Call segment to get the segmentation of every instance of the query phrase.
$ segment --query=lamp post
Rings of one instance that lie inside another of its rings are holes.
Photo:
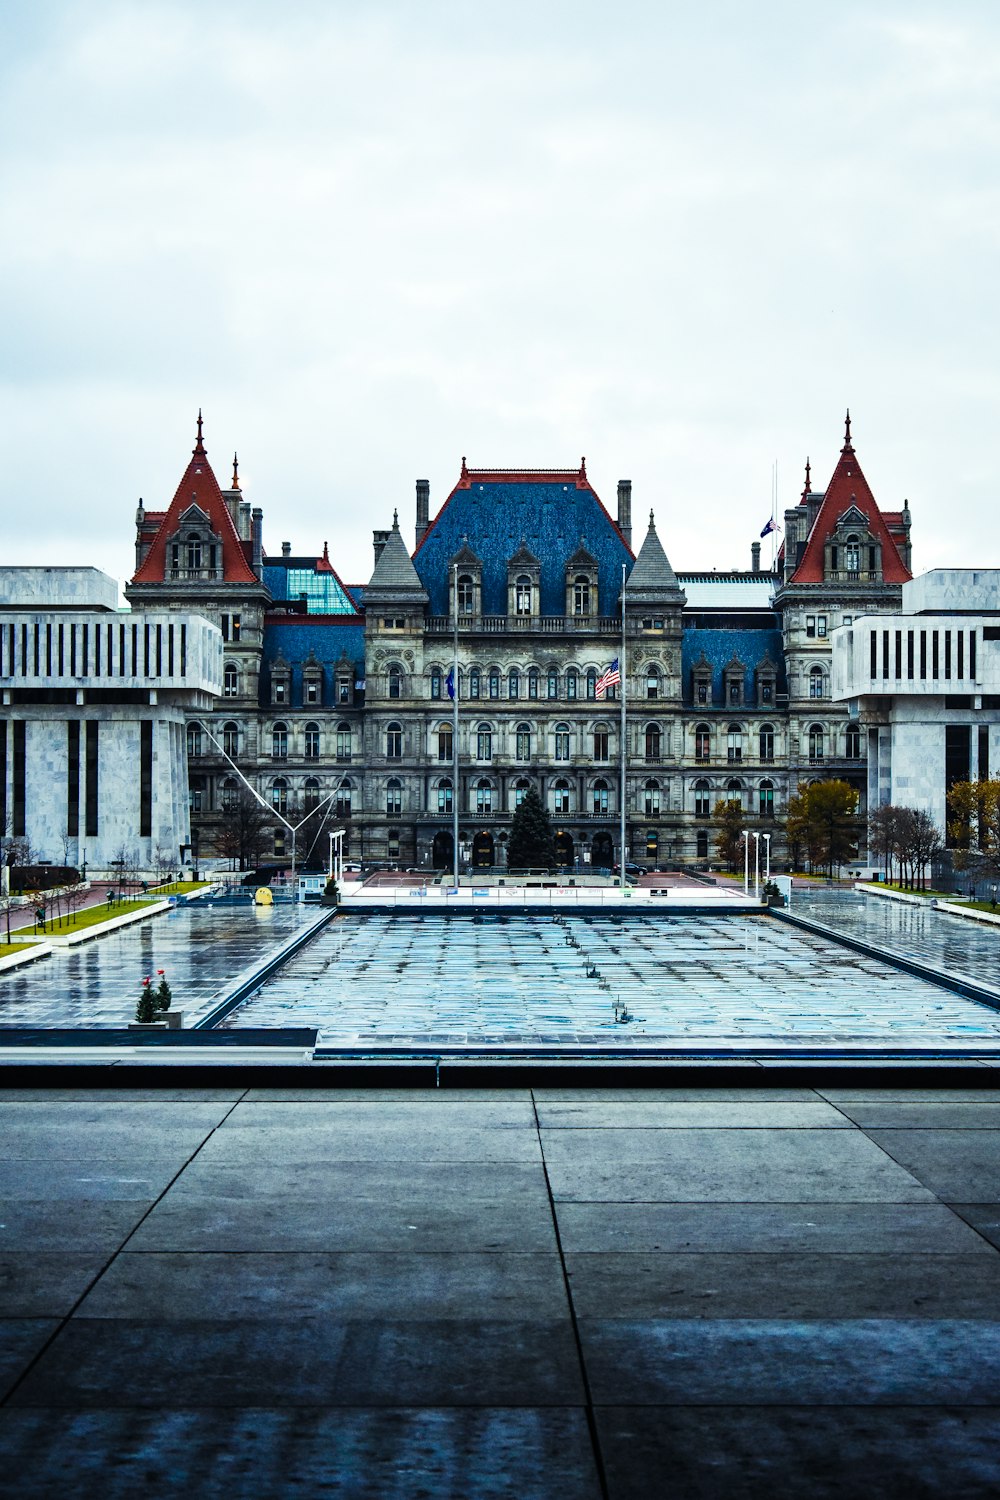
[[[744,873],[744,896],[748,898],[749,892],[749,841],[750,835],[747,830],[743,830],[741,834],[745,846]]]
[[[765,885],[770,882],[770,843],[772,835],[768,832],[761,835],[765,842]]]
[[[760,841],[761,835],[757,832],[753,831],[753,836],[755,843],[755,855],[754,888],[755,900],[759,900],[760,888]]]

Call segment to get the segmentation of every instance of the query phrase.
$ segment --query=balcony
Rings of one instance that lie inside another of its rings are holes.
[[[458,628],[460,634],[575,634],[620,635],[621,622],[618,617],[580,616],[500,615],[496,616],[459,615]],[[454,632],[454,619],[450,616],[432,616],[425,621],[425,633],[447,635]]]

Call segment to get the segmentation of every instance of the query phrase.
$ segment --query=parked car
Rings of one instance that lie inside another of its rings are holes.
[[[627,862],[625,866],[625,875],[637,878],[647,873],[644,868],[634,863]],[[620,864],[615,864],[611,872],[616,875],[620,873]]]

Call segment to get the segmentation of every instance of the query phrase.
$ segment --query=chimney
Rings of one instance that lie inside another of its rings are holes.
[[[415,546],[419,545],[429,525],[429,481],[419,478],[416,482],[416,511]]]
[[[751,546],[752,562],[752,572],[756,574],[760,572],[760,561],[761,545],[759,541],[754,541]]]
[[[287,541],[282,541],[282,557],[288,557],[291,555],[291,543]]]
[[[627,543],[631,547],[632,534],[631,517],[631,493],[632,485],[630,480],[619,480],[617,493],[618,505],[617,524]]]
[[[373,530],[374,561],[376,565],[387,542],[389,534],[388,530]]]
[[[252,566],[258,580],[263,581],[263,559],[262,528],[263,512],[260,507],[254,507],[251,516]]]
[[[252,541],[251,506],[248,501],[241,501],[239,508],[239,520],[238,531],[241,541]]]

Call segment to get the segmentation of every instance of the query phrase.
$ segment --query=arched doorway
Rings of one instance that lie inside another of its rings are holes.
[[[556,862],[558,867],[564,869],[572,868],[574,861],[574,841],[570,834],[564,831],[560,831],[555,834],[555,846]]]
[[[435,834],[432,847],[432,860],[434,869],[453,869],[454,855],[454,844],[451,832],[442,831]]]
[[[613,845],[613,839],[611,834],[607,832],[598,832],[593,835],[592,850],[592,864],[594,868],[610,870],[614,862]]]
[[[494,842],[492,834],[485,832],[478,832],[473,839],[472,858],[473,865],[478,868],[491,868],[494,863]]]

